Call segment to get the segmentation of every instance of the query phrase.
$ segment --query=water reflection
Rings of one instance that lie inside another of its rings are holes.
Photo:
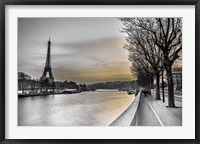
[[[121,113],[132,103],[134,99],[134,95],[129,95],[125,92],[113,91],[105,91],[103,92],[97,91],[93,92],[86,92],[74,94],[51,95],[47,96],[41,96],[21,98],[18,99],[18,125],[21,126],[104,126],[108,125]]]

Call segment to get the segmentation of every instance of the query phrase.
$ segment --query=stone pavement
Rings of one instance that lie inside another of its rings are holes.
[[[140,101],[137,101],[138,105],[136,105],[135,100],[133,103],[129,108],[120,115],[120,117],[119,117],[110,124],[110,126],[182,126],[182,102],[175,101],[175,105],[179,108],[171,108],[167,107],[168,103],[168,100],[166,96],[165,101],[165,103],[162,102],[162,100],[155,100],[155,96],[153,93],[153,96],[147,95],[149,96],[145,97],[144,94],[140,93],[140,97],[138,97],[138,100]]]
[[[140,105],[138,108],[137,118],[138,124],[137,122],[136,126],[181,126],[182,124],[182,102],[175,101],[175,105],[179,108],[171,108],[167,107],[168,103],[168,99],[169,98],[165,97],[165,101],[163,104],[162,100],[155,100],[155,96],[153,93],[153,96],[149,95],[150,96],[146,97],[143,95],[141,96]]]
[[[175,101],[175,106],[176,104],[177,108],[171,108],[167,107],[168,105],[168,100],[169,99],[165,98],[165,103],[162,102],[162,100],[155,100],[155,97],[151,96],[149,96],[150,98],[149,102],[150,108],[151,106],[157,116],[157,119],[159,119],[162,126],[182,126],[182,103],[177,101]]]

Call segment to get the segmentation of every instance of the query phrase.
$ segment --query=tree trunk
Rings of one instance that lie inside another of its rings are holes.
[[[153,74],[151,74],[150,81],[150,85],[151,85],[150,89],[152,89],[154,86],[154,81]]]
[[[160,81],[160,77],[158,72],[156,75],[156,100],[161,100],[160,95],[160,87],[159,85]]]
[[[165,102],[164,87],[164,79],[163,68],[162,71],[162,90],[163,102]]]
[[[175,107],[174,94],[174,89],[173,80],[172,69],[170,65],[168,65],[166,69],[167,73],[168,88],[168,106],[171,107]]]

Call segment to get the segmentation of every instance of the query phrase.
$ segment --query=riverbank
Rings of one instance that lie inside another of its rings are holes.
[[[84,91],[80,91],[76,90],[78,91],[65,91],[61,92],[47,93],[23,93],[25,94],[22,93],[18,94],[18,97],[26,97],[39,96],[46,96],[51,95],[64,94],[71,94],[80,93]]]
[[[93,91],[95,90],[83,90],[85,91],[81,90],[74,90],[70,91],[66,90],[61,92],[57,92],[51,93],[52,92],[46,93],[18,93],[18,97],[24,97],[39,96],[45,96],[50,95],[65,94],[72,94],[79,93],[87,91]],[[103,92],[110,92],[108,91],[112,92],[115,92],[120,90],[114,89],[98,89],[96,90],[95,91],[100,92],[98,91]]]
[[[140,102],[141,91],[140,93],[139,91],[139,93],[136,97],[133,93],[132,96],[133,94],[135,98],[134,100],[127,109],[116,118],[113,122],[108,125],[110,126],[130,126],[133,121],[134,121],[136,116],[135,116],[137,112],[138,106]]]

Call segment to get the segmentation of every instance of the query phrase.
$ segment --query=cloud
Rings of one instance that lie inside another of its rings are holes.
[[[128,52],[122,47],[125,43],[125,38],[123,34],[119,32],[121,25],[120,21],[116,20],[116,18],[85,18],[45,19],[39,19],[35,18],[29,19],[24,18],[19,20],[19,30],[18,53],[18,71],[23,71],[29,73],[33,76],[39,78],[41,75],[46,61],[47,45],[48,36],[51,35],[51,63],[53,71],[53,74],[56,80],[72,80],[81,83],[92,83],[102,81],[129,80],[131,79],[130,68],[130,63],[128,60]]]

